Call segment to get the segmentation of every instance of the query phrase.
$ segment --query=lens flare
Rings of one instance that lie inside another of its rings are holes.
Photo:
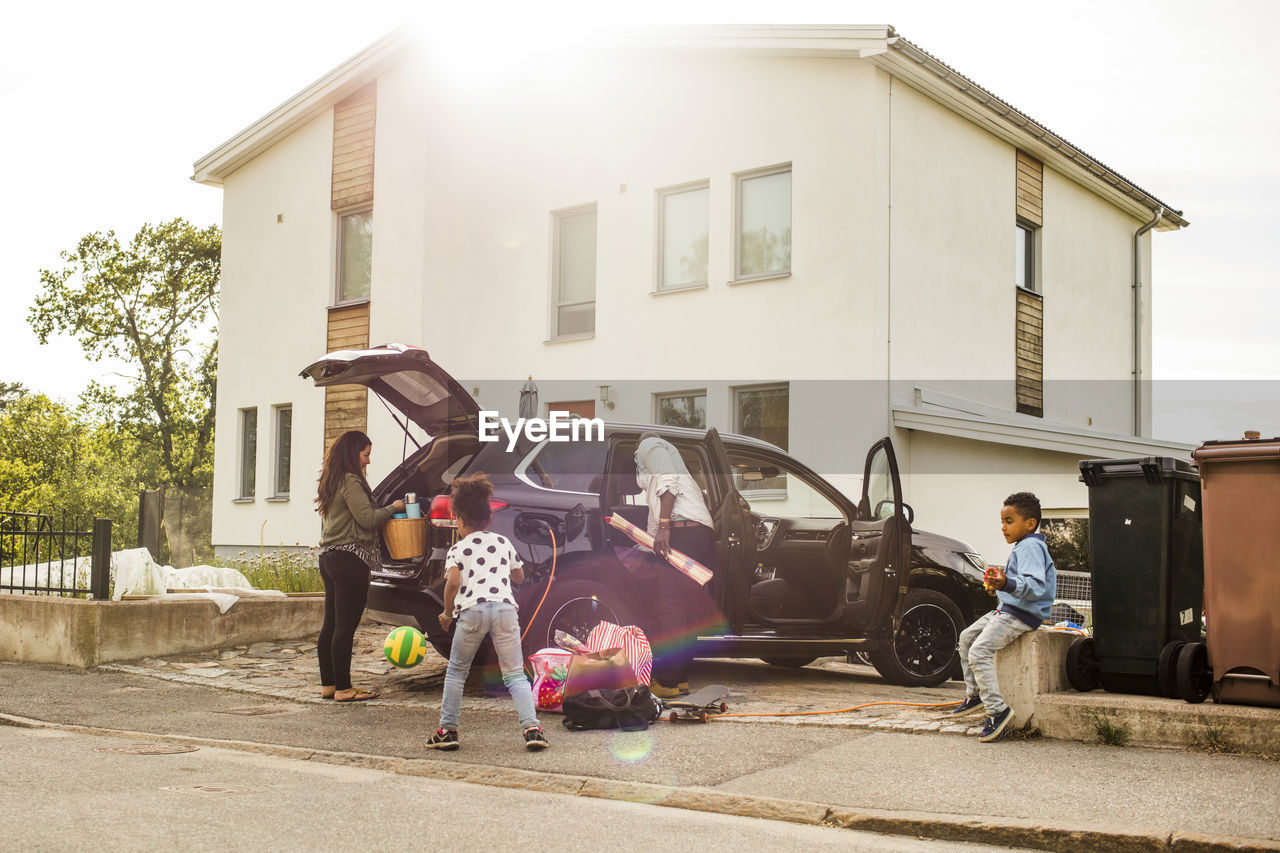
[[[609,744],[610,753],[617,761],[627,764],[634,764],[644,761],[652,754],[654,746],[654,740],[650,731],[638,731],[636,732],[619,732],[612,735]]]

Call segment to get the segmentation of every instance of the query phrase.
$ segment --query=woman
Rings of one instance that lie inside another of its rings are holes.
[[[341,702],[375,699],[378,692],[352,687],[350,677],[353,637],[366,605],[371,569],[380,563],[378,533],[393,513],[404,511],[405,503],[398,500],[389,507],[379,509],[375,504],[365,474],[371,456],[371,441],[364,433],[352,430],[344,433],[336,439],[325,454],[316,501],[322,520],[319,565],[325,588],[324,620],[317,646],[321,683],[321,696]]]

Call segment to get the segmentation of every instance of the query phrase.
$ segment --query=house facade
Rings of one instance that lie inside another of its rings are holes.
[[[361,390],[315,390],[297,372],[325,352],[395,341],[422,346],[485,407],[515,418],[522,384],[534,377],[542,414],[559,408],[619,421],[694,423],[772,440],[853,494],[867,446],[884,434],[894,437],[908,501],[920,526],[972,542],[994,563],[1007,553],[995,518],[1009,491],[1034,489],[1052,518],[1084,515],[1088,499],[1076,465],[1083,458],[1189,454],[1190,447],[1152,440],[1150,430],[1151,235],[1186,226],[1183,216],[885,27],[736,27],[652,31],[535,58],[487,85],[467,85],[410,31],[397,31],[353,58],[196,163],[194,179],[224,189],[223,268],[213,544],[221,552],[315,544],[320,527],[311,501],[325,443],[345,428],[362,428],[375,442],[370,480],[377,482],[413,448],[381,403]]]

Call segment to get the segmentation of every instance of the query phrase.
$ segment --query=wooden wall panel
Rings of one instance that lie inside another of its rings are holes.
[[[337,104],[334,109],[333,160],[332,172],[331,209],[336,210],[373,204],[374,146],[376,126],[376,82],[368,85]]]
[[[1043,312],[1040,296],[1018,288],[1017,292],[1015,350],[1016,376],[1016,394],[1017,412],[1043,417]]]
[[[345,385],[326,387],[325,409],[324,446],[327,450],[332,441],[344,432],[352,429],[365,431],[367,427],[368,390],[362,385]],[[327,341],[327,352],[352,349],[363,349],[369,347],[369,302],[356,305],[329,309]]]
[[[1016,151],[1016,210],[1018,218],[1038,227],[1043,225],[1043,166],[1041,162],[1020,151]]]

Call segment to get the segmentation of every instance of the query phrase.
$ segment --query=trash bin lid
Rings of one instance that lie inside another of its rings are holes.
[[[1194,481],[1199,479],[1198,473],[1192,464],[1184,460],[1171,457],[1140,457],[1135,458],[1104,460],[1082,460],[1078,463],[1081,474],[1080,480],[1090,487],[1101,485],[1103,480],[1113,478],[1143,477],[1152,484],[1177,479]]]
[[[1257,461],[1280,458],[1280,437],[1266,439],[1248,439],[1217,441],[1206,441],[1203,445],[1192,452],[1192,456],[1199,462],[1212,462]]]

